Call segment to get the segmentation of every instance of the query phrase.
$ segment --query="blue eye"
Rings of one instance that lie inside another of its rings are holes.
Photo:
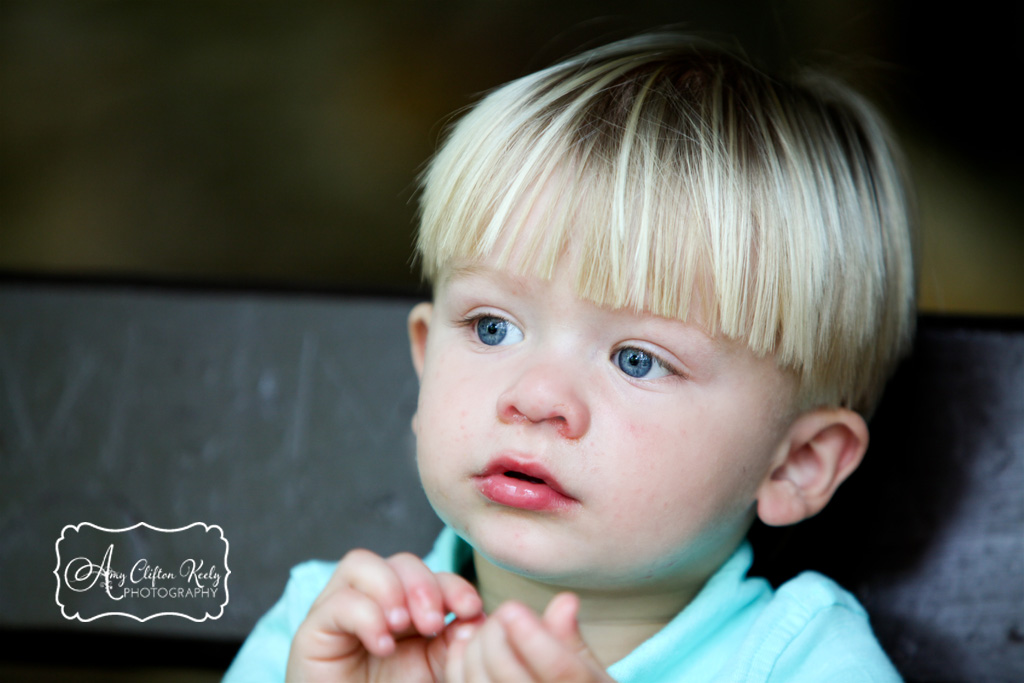
[[[617,352],[617,363],[620,369],[628,375],[637,378],[641,378],[645,376],[649,373],[652,366],[652,359],[650,355],[639,349],[631,348],[626,348]]]
[[[522,332],[512,323],[502,318],[491,316],[484,316],[477,319],[475,328],[478,338],[486,345],[493,346],[516,343],[523,338]]]
[[[671,369],[667,367],[656,357],[641,349],[633,347],[627,347],[614,352],[612,359],[620,370],[631,377],[638,379],[655,379],[674,373]]]

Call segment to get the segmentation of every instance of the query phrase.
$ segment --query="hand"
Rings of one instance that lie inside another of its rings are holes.
[[[354,550],[344,557],[325,588],[317,598],[293,639],[288,662],[287,679],[298,681],[436,681],[442,678],[449,644],[459,629],[483,620],[482,603],[474,587],[460,577],[449,573],[434,573],[412,554],[402,553],[386,559],[366,550]],[[454,612],[457,619],[445,627],[446,612]]]
[[[479,681],[520,683],[530,681],[549,683],[614,683],[584,643],[578,629],[577,616],[580,601],[573,593],[561,593],[552,599],[541,618],[524,605],[514,602],[503,603],[485,622],[477,621],[463,628],[449,646],[446,673],[446,683],[462,683]]]

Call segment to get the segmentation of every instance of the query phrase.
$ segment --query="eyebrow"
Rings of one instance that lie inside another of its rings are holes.
[[[478,264],[467,264],[460,266],[451,266],[443,272],[440,280],[441,284],[462,278],[480,274],[490,269]]]
[[[474,277],[486,277],[494,280],[506,282],[520,289],[531,289],[528,278],[511,272],[476,263],[468,263],[463,265],[451,266],[438,282],[438,289],[454,281]]]

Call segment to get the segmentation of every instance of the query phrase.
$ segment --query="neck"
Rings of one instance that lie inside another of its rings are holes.
[[[525,604],[541,615],[553,596],[570,589],[581,599],[578,620],[581,635],[598,661],[606,667],[622,658],[666,625],[690,602],[702,586],[702,581],[683,586],[673,586],[646,592],[582,589],[573,589],[541,582],[498,567],[474,551],[474,563],[476,571],[478,591],[483,601],[485,613],[490,613],[507,600],[515,600]]]

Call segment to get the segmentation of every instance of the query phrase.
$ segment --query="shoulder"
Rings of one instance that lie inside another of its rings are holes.
[[[608,670],[619,681],[707,681],[735,683],[898,683],[901,679],[873,635],[866,612],[854,596],[823,575],[809,571],[773,590],[765,579],[749,576],[753,555],[749,544],[743,543],[729,560],[713,575],[693,601],[662,630]]]
[[[814,572],[805,572],[781,586],[765,605],[745,640],[742,664],[747,669],[742,680],[785,681],[813,681],[888,682],[901,679],[872,632],[867,613],[854,596],[827,577]]]
[[[282,597],[258,622],[243,644],[227,672],[223,681],[283,681],[292,638],[317,597],[326,585],[338,563],[322,561],[307,561],[292,568]]]

